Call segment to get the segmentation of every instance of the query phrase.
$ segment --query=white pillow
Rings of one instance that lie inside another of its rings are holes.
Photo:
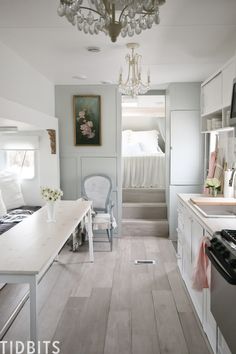
[[[0,189],[0,218],[6,214],[7,212],[7,210],[4,202],[2,197],[2,193]]]
[[[123,146],[130,144],[131,142],[131,138],[132,130],[125,130],[123,131],[122,132],[122,145],[125,145]]]
[[[159,146],[159,144],[154,152],[153,148],[146,144],[140,143],[142,151],[145,153],[149,154],[156,153],[163,153],[163,152]]]
[[[158,144],[158,131],[156,130],[152,130],[148,131],[132,131],[131,138],[131,140],[133,144],[138,143],[142,143],[143,145],[148,147],[148,152],[151,153],[155,153],[157,152]]]
[[[122,150],[123,155],[138,155],[142,153],[143,153],[143,151],[141,147],[141,144],[140,143],[137,143],[133,144],[128,144],[124,146],[123,147],[123,152]]]
[[[5,204],[7,210],[20,207],[21,206],[25,205],[24,199],[21,191],[21,187],[16,174],[6,170],[0,172],[0,188],[2,192],[2,197]]]

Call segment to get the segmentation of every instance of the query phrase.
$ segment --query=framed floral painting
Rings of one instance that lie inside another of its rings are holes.
[[[94,95],[93,96],[85,95],[73,96],[74,114],[74,120],[75,142],[75,146],[82,146],[87,145],[92,146],[97,145],[101,145],[101,103],[100,96]]]

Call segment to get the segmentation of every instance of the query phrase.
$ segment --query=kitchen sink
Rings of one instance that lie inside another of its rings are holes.
[[[236,205],[201,205],[193,204],[196,209],[205,217],[210,218],[235,218],[236,216]]]

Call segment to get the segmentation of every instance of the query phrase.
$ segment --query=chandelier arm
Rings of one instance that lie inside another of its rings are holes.
[[[128,7],[130,5],[126,5],[128,6],[125,6],[123,10],[122,10],[120,15],[119,18],[119,23],[121,20],[121,16],[122,18],[123,14]]]
[[[129,64],[128,68],[128,72],[127,79],[124,84],[125,85],[127,85],[130,80],[130,73],[131,63],[131,59],[129,55],[128,60],[128,66]]]
[[[105,0],[102,0],[103,3],[108,14],[110,15],[111,14],[111,10],[109,4],[108,6],[109,1]]]
[[[103,19],[104,17],[105,16],[98,11],[88,7],[82,6],[80,6],[80,9],[83,9],[91,11],[96,13],[102,17]]]

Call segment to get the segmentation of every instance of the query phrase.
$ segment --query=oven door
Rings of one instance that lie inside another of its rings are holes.
[[[219,327],[221,332],[227,343],[232,353],[236,353],[236,331],[235,333],[236,325],[236,286],[230,283],[232,280],[230,276],[225,269],[223,269],[214,255],[208,248],[206,252],[212,264],[211,269],[211,311]]]

